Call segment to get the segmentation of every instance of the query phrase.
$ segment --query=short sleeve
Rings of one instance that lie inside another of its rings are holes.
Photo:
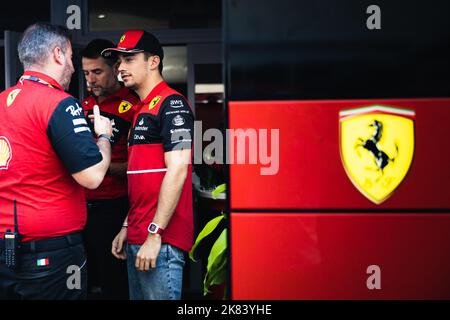
[[[95,142],[91,131],[89,127],[83,111],[76,99],[70,97],[61,101],[54,111],[49,121],[47,129],[47,133],[54,149],[60,159],[71,174],[77,173],[102,161],[102,156],[98,147]]]
[[[194,134],[194,117],[190,107],[184,97],[180,95],[171,95],[164,100],[160,110],[160,119],[161,135],[164,151],[167,152],[176,150],[191,149],[192,147],[192,141]]]

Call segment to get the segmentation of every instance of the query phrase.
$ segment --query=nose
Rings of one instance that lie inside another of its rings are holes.
[[[119,60],[118,65],[118,69],[117,69],[120,74],[122,72],[125,71],[124,64],[122,60]]]
[[[92,73],[88,73],[90,74],[86,75],[86,80],[87,80],[89,84],[95,84],[96,80],[95,77]]]

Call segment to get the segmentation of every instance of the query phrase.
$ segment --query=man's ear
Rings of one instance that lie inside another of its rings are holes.
[[[149,60],[150,60],[150,69],[153,70],[158,69],[158,67],[160,63],[160,57],[156,55],[152,56],[151,56]]]
[[[55,62],[60,65],[63,65],[65,61],[65,57],[63,52],[61,48],[59,47],[55,47],[53,50],[52,55]]]

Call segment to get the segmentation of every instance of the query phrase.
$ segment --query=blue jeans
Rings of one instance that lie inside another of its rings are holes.
[[[180,249],[169,244],[163,243],[158,257],[156,263],[156,269],[151,269],[146,272],[141,272],[136,269],[135,264],[137,254],[141,246],[130,244],[127,245],[127,262],[130,300],[180,300],[181,298],[183,271],[185,260],[184,252]]]

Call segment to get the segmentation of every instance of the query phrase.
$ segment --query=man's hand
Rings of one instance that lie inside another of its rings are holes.
[[[126,250],[125,245],[127,238],[127,228],[122,228],[115,238],[114,239],[112,243],[112,253],[117,259],[126,260],[127,258]]]
[[[138,271],[147,272],[151,265],[151,268],[156,268],[156,261],[160,251],[161,247],[161,236],[158,234],[149,234],[146,240],[138,252],[136,257],[135,266]]]
[[[100,111],[98,105],[95,105],[93,109],[93,115],[89,115],[89,118],[94,121],[94,128],[95,132],[98,136],[102,134],[105,134],[111,137],[112,135],[113,130],[111,122],[108,118],[100,115]]]

